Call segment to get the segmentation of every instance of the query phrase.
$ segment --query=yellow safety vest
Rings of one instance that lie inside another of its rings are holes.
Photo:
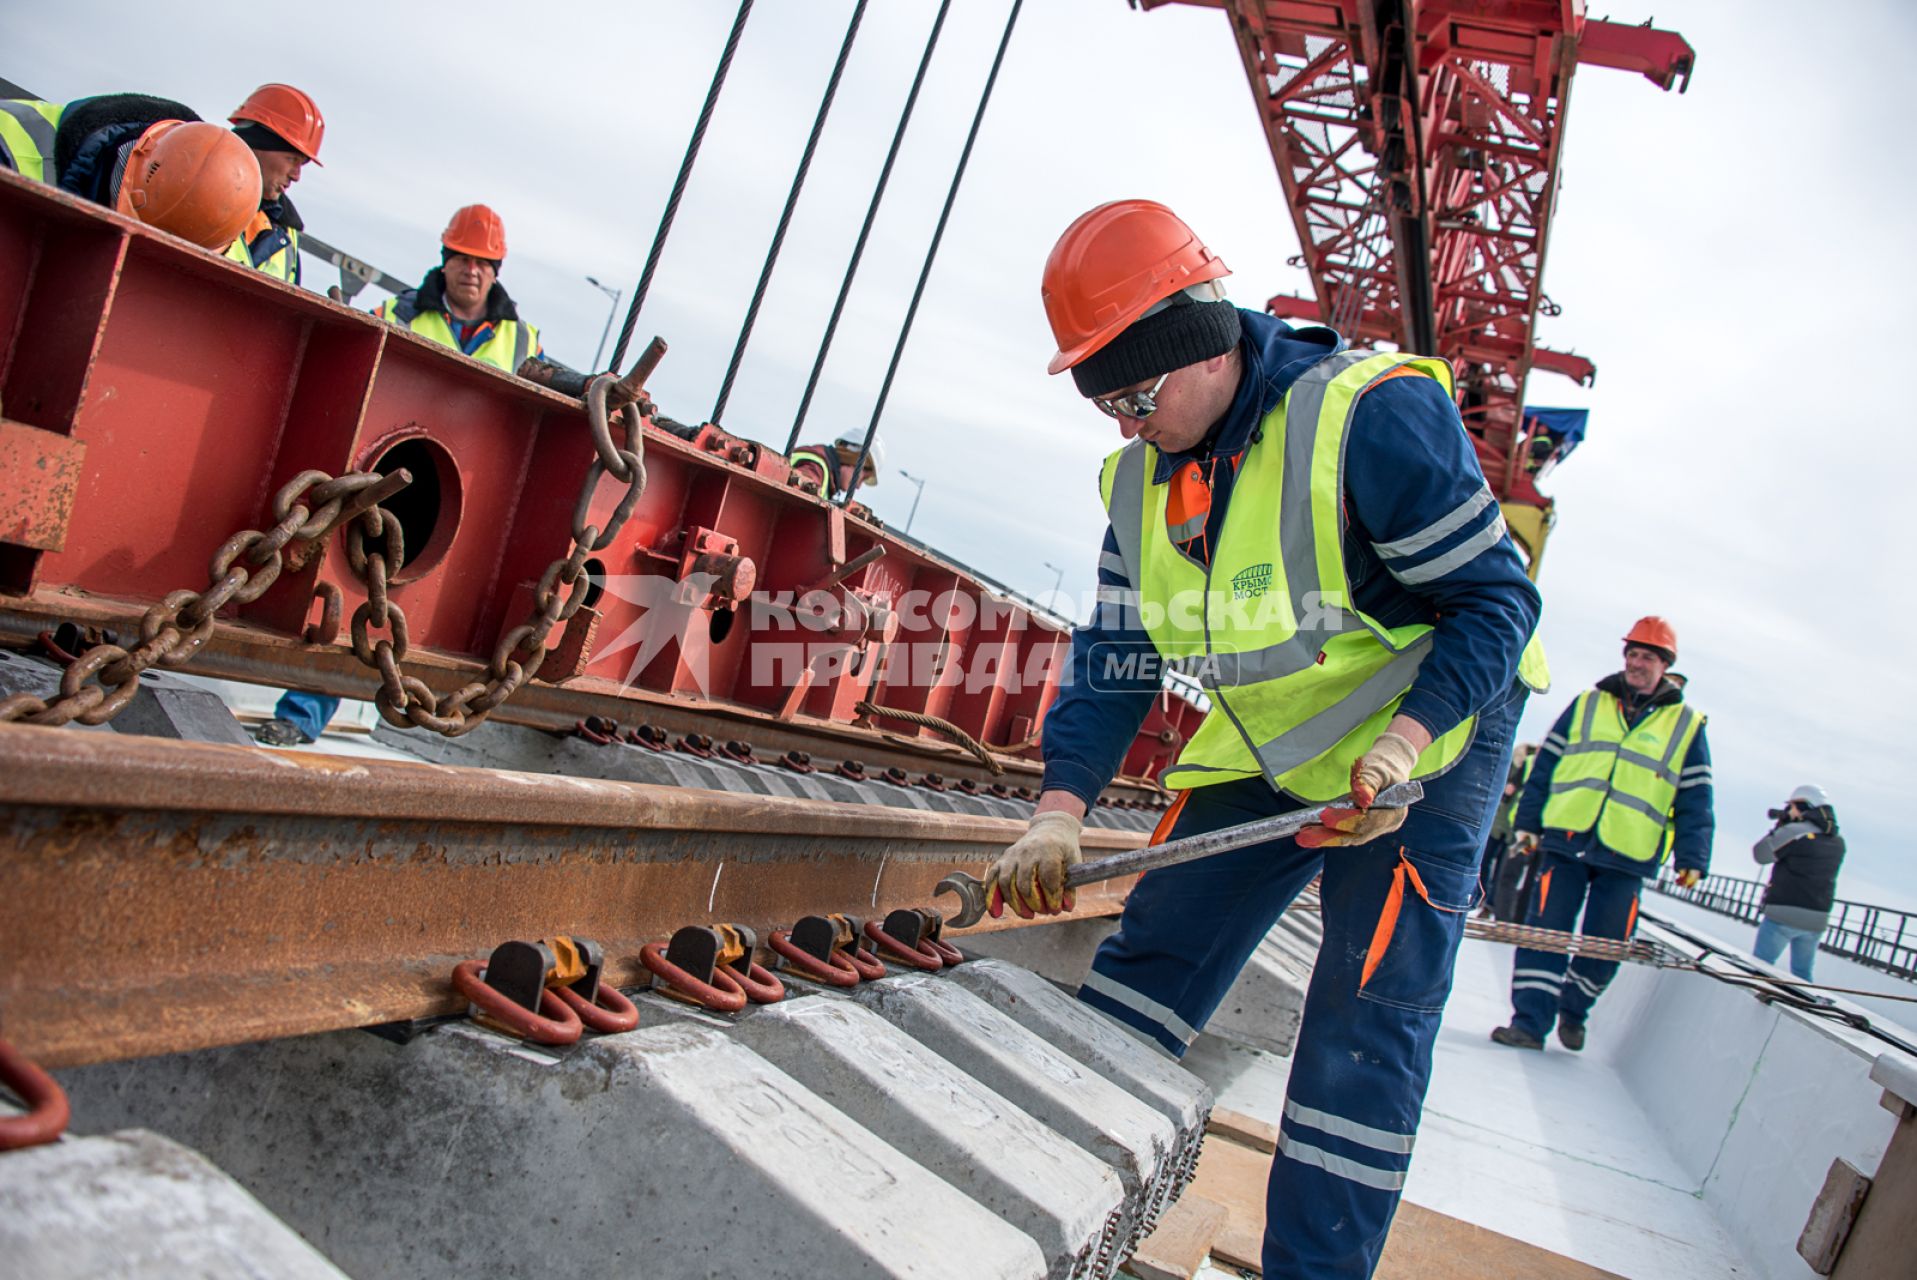
[[[1158,653],[1197,677],[1214,706],[1160,782],[1181,789],[1257,776],[1296,798],[1317,804],[1346,794],[1351,767],[1389,723],[1430,647],[1428,624],[1386,627],[1354,607],[1343,554],[1344,439],[1357,398],[1374,382],[1407,365],[1451,388],[1451,370],[1442,360],[1348,351],[1320,360],[1290,388],[1243,454],[1220,536],[1208,564],[1198,565],[1179,551],[1166,527],[1169,486],[1151,483],[1158,452],[1140,439],[1107,458],[1101,478],[1103,496],[1135,599],[1131,600]],[[1421,755],[1411,776],[1425,779],[1448,769],[1468,747],[1476,727],[1473,716],[1441,736]],[[1549,682],[1542,650],[1534,636],[1525,650],[1519,673],[1534,690]]]
[[[1584,692],[1574,704],[1569,736],[1553,772],[1550,790],[1541,821],[1546,828],[1582,833],[1594,828],[1603,845],[1629,859],[1646,862],[1660,861],[1668,849],[1667,833],[1685,758],[1707,717],[1683,703],[1668,704],[1651,711],[1637,725],[1627,727],[1619,700],[1612,694],[1595,689]]]
[[[0,100],[0,156],[26,177],[50,183],[57,181],[54,160],[56,131],[65,109],[63,104],[34,100]]]
[[[270,221],[263,212],[256,214],[253,220],[224,254],[227,258],[246,266],[251,266],[273,278],[292,284],[299,284],[299,231],[291,227],[284,228],[286,243],[264,261],[254,263],[251,246],[274,229]]]
[[[538,332],[534,326],[515,320],[494,321],[493,332],[482,346],[469,354],[472,358],[512,373],[538,348]],[[438,311],[421,310],[405,325],[413,332],[458,351],[459,347],[445,315]],[[388,299],[377,312],[382,318],[401,324],[397,312],[398,299]]]
[[[822,496],[831,497],[836,490],[835,475],[836,468],[835,460],[818,449],[808,447],[796,449],[788,458],[789,466],[795,469],[802,462],[816,463],[820,468],[823,478],[820,490]]]

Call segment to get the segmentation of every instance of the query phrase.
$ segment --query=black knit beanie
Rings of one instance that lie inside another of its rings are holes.
[[[1103,348],[1070,369],[1077,387],[1085,397],[1103,396],[1169,372],[1225,354],[1240,342],[1241,324],[1237,308],[1228,301],[1199,302],[1181,294],[1173,294],[1170,305],[1133,323]]]
[[[270,128],[252,121],[243,121],[233,127],[233,132],[254,151],[269,152],[286,152],[304,156],[303,152]]]

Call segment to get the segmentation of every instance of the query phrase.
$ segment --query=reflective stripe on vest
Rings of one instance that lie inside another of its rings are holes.
[[[466,354],[474,359],[514,374],[530,353],[537,336],[536,328],[521,321],[503,320],[494,323],[492,332],[479,348]],[[445,315],[441,312],[421,310],[406,325],[410,331],[456,350],[460,349]],[[397,299],[388,299],[378,310],[381,317],[399,324],[396,313]]]
[[[254,219],[226,251],[224,257],[288,283],[298,285],[300,278],[298,242],[299,232],[291,227],[277,229],[262,212],[255,214]],[[269,236],[280,241],[278,247],[263,260],[258,259],[256,251]]]
[[[1656,708],[1635,725],[1627,728],[1619,700],[1608,692],[1588,690],[1574,704],[1570,732],[1555,768],[1541,823],[1544,827],[1572,832],[1596,831],[1604,846],[1627,858],[1648,863],[1662,857],[1684,759],[1707,718],[1682,702]]]
[[[812,463],[818,466],[822,475],[821,492],[826,497],[832,497],[836,489],[834,482],[834,464],[821,450],[813,448],[798,448],[788,458],[789,467],[795,469],[802,463]]]
[[[56,131],[65,105],[35,100],[0,100],[0,152],[14,169],[31,179],[53,183],[58,179],[54,161]]]
[[[1178,789],[1258,775],[1287,793],[1312,802],[1334,799],[1347,789],[1350,765],[1382,731],[1414,679],[1430,643],[1428,625],[1386,628],[1353,607],[1343,554],[1343,445],[1355,406],[1366,388],[1408,366],[1452,386],[1445,363],[1402,355],[1347,352],[1321,359],[1294,384],[1243,455],[1219,542],[1208,565],[1197,565],[1178,551],[1166,523],[1169,486],[1149,484],[1158,454],[1140,440],[1107,458],[1101,483],[1126,574],[1139,592],[1140,619],[1159,653],[1195,675],[1216,705],[1161,781]],[[1426,778],[1447,769],[1469,744],[1476,721],[1468,719],[1441,737],[1422,755],[1412,776]]]

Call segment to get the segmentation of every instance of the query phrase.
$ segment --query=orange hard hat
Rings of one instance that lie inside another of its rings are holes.
[[[1168,207],[1152,201],[1132,199],[1103,204],[1080,216],[1065,231],[1052,250],[1043,272],[1041,296],[1059,349],[1047,367],[1054,375],[1078,364],[1103,348],[1157,303],[1185,289],[1226,276],[1229,270]]]
[[[143,132],[131,150],[116,198],[116,210],[211,250],[223,250],[232,244],[260,206],[261,171],[251,149],[233,133],[214,124],[171,120],[156,123]]]
[[[281,83],[267,83],[256,88],[228,119],[232,123],[252,122],[271,130],[311,163],[320,164],[318,155],[325,129],[324,119],[311,97],[299,89]]]
[[[498,214],[482,203],[461,207],[452,216],[441,238],[442,245],[453,252],[479,258],[501,261],[506,257],[507,249],[503,223]]]
[[[1674,628],[1667,620],[1657,616],[1646,616],[1636,622],[1624,638],[1625,644],[1637,644],[1661,650],[1669,654],[1671,661],[1675,661],[1678,649],[1677,634]]]

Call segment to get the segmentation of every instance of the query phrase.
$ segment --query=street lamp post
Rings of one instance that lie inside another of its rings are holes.
[[[904,527],[904,532],[909,534],[914,519],[916,514],[926,481],[900,469],[897,473],[904,479],[915,484],[916,488],[915,496]]]
[[[1056,602],[1062,586],[1063,569],[1049,562],[1044,562],[1044,567],[1053,569],[1056,575],[1054,586],[1047,600],[1047,606],[1057,612]]]
[[[596,349],[591,372],[600,372],[600,362],[613,320],[617,313],[620,301],[623,295],[623,289],[611,289],[590,276],[586,276],[587,282],[612,299],[607,320],[602,332],[602,336]]]

